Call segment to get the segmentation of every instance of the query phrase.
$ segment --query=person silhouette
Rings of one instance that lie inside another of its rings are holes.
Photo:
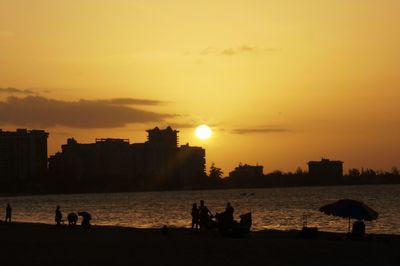
[[[60,209],[60,206],[58,205],[55,212],[55,219],[56,225],[59,225],[57,226],[61,225],[62,219],[62,213]]]
[[[6,217],[5,222],[10,222],[11,224],[12,212],[12,208],[10,204],[8,203],[7,202],[6,211]]]
[[[87,229],[91,227],[90,221],[92,218],[91,214],[85,211],[81,212],[78,212],[78,215],[81,216],[82,216],[82,220],[81,224],[82,228],[83,228]]]
[[[199,210],[196,203],[193,203],[191,212],[192,220],[191,230],[196,229],[196,231],[199,227]]]
[[[75,226],[78,220],[78,215],[76,213],[72,212],[73,213],[69,213],[67,216],[68,224],[70,226]]]
[[[233,213],[235,210],[232,206],[230,202],[229,202],[227,203],[226,204],[225,215],[226,221],[230,224],[234,223],[233,222]]]
[[[229,227],[232,227],[234,220],[233,213],[234,215],[234,208],[232,207],[230,202],[227,202],[226,208],[224,213],[226,221],[226,225]]]
[[[210,226],[210,221],[212,214],[205,204],[204,200],[202,200],[200,201],[199,212],[199,221],[200,229],[205,229]]]

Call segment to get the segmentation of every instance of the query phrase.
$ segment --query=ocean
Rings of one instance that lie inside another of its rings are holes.
[[[223,211],[227,202],[231,202],[235,210],[235,219],[239,220],[239,215],[248,212],[252,212],[253,220],[252,230],[275,229],[283,230],[302,229],[305,215],[309,226],[314,226],[324,231],[347,232],[348,220],[336,217],[328,216],[318,211],[321,206],[344,198],[348,198],[360,200],[378,212],[379,216],[377,220],[365,223],[367,232],[374,233],[400,234],[400,185],[372,185],[370,186],[340,186],[318,187],[278,188],[247,189],[215,190],[115,193],[21,196],[13,197],[0,197],[0,207],[4,206],[4,220],[6,203],[10,203],[13,208],[13,221],[46,223],[53,224],[55,207],[60,204],[64,220],[69,212],[87,211],[91,213],[93,218],[92,225],[110,225],[143,228],[158,228],[164,225],[172,227],[190,227],[191,219],[190,212],[192,204],[203,199],[210,210],[214,213]]]

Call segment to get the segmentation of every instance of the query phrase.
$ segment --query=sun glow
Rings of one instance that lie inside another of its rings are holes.
[[[212,134],[212,131],[210,127],[204,124],[199,126],[198,126],[195,131],[195,135],[200,139],[205,140],[210,138]]]

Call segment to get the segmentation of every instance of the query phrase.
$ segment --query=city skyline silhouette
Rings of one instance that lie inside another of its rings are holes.
[[[400,176],[399,169],[394,167],[389,170],[375,170],[367,167],[361,169],[351,168],[345,173],[343,161],[333,160],[323,158],[319,161],[307,161],[308,169],[298,168],[294,171],[284,172],[280,170],[264,173],[264,165],[241,163],[231,171],[225,172],[212,161],[208,170],[206,164],[206,150],[198,146],[193,146],[188,143],[180,145],[179,138],[179,131],[169,126],[165,128],[156,127],[147,130],[147,140],[142,143],[131,143],[129,139],[107,138],[96,138],[94,143],[81,143],[73,138],[68,138],[61,147],[61,151],[48,156],[47,139],[50,134],[43,130],[37,130],[17,129],[13,132],[0,130],[0,180],[1,192],[10,193],[33,193],[37,194],[54,193],[114,192],[137,191],[208,189],[276,187],[339,185],[394,184],[400,183]]]
[[[130,139],[135,142],[146,141],[142,131],[155,126],[179,128],[182,141],[208,149],[207,159],[227,171],[233,169],[241,162],[264,165],[266,171],[294,171],[297,167],[306,168],[309,159],[338,158],[355,168],[389,169],[399,164],[400,149],[397,101],[400,83],[398,71],[400,37],[397,33],[399,3],[387,0],[381,4],[368,0],[363,3],[342,1],[327,4],[316,1],[304,4],[291,0],[275,3],[259,1],[235,3],[225,0],[216,3],[208,0],[201,3],[183,3],[179,0],[132,3],[122,0],[117,3],[70,3],[62,1],[56,5],[48,0],[37,4],[24,0],[24,10],[17,3],[1,1],[0,35],[2,66],[0,70],[0,128],[11,130],[18,128],[37,128],[52,132],[49,138],[49,153],[53,154],[59,151],[66,138],[73,137],[87,143],[102,137]],[[196,127],[204,123],[212,128],[213,136],[207,140],[198,139],[194,133]]]

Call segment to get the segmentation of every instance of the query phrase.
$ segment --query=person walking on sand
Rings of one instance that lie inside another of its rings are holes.
[[[61,225],[62,219],[62,213],[60,209],[60,206],[58,205],[55,212],[55,219],[56,225],[59,225],[57,226]]]
[[[10,204],[8,203],[7,202],[6,211],[6,217],[5,222],[9,222],[11,223],[12,212],[12,208]]]
[[[208,227],[209,227],[212,214],[205,204],[204,205],[204,200],[202,200],[200,201],[199,214],[199,221],[200,229],[205,229]]]
[[[191,213],[192,218],[192,222],[191,229],[194,230],[192,229],[198,230],[199,226],[199,210],[196,203],[193,203]]]

